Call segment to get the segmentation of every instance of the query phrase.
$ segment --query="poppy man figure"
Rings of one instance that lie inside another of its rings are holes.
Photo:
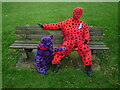
[[[66,47],[66,50],[64,51],[59,51],[55,53],[54,58],[52,61],[52,64],[55,64],[54,72],[57,72],[60,67],[59,63],[62,58],[75,50],[77,50],[77,51],[82,57],[82,62],[83,60],[85,67],[86,65],[86,72],[89,77],[93,76],[92,75],[91,64],[92,66],[92,59],[91,50],[89,46],[88,45],[89,41],[90,42],[89,38],[90,36],[89,32],[89,28],[87,24],[81,20],[78,20],[82,15],[84,12],[81,7],[75,7],[73,13],[73,17],[72,17],[61,22],[56,23],[44,24],[37,24],[40,25],[42,28],[52,30],[61,29],[62,31],[63,37],[64,35],[62,47]]]

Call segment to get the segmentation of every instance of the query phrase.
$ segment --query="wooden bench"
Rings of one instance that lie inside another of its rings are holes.
[[[19,49],[22,55],[26,55],[26,59],[29,59],[31,56],[30,52],[31,53],[33,49],[37,49],[37,45],[41,38],[41,37],[50,35],[54,35],[53,39],[53,43],[54,47],[61,46],[63,37],[61,33],[61,30],[44,30],[39,26],[17,26],[16,29],[16,38],[19,38],[10,46],[8,47],[11,48]],[[90,37],[91,41],[89,45],[91,49],[93,54],[96,53],[97,50],[105,50],[109,49],[104,43],[102,40],[103,40],[103,36],[104,36],[102,29],[103,30],[105,29],[101,27],[97,27],[89,26],[90,34],[91,36]]]

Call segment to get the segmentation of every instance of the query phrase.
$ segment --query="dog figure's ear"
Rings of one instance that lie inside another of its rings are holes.
[[[53,35],[48,36],[52,39],[53,37]]]

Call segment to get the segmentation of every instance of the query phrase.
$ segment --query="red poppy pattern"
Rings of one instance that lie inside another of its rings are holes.
[[[88,47],[89,40],[90,42],[89,37],[90,37],[89,28],[87,24],[81,20],[78,20],[82,15],[84,12],[82,9],[83,8],[77,7],[76,7],[73,12],[73,17],[72,17],[61,22],[56,23],[46,24],[43,25],[44,29],[48,29],[52,30],[61,29],[62,31],[63,37],[64,35],[63,42],[63,43],[61,47],[66,47],[66,50],[64,51],[59,51],[55,53],[54,58],[52,61],[52,64],[58,64],[62,58],[75,50],[82,56],[82,60],[86,66],[91,65],[92,65],[92,59],[91,50],[89,46]],[[84,43],[87,39],[88,42],[86,44]]]

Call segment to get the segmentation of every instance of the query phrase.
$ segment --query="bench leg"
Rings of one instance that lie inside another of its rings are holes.
[[[24,49],[26,53],[27,57],[27,59],[29,59],[31,55],[30,55],[33,49]]]
[[[93,61],[92,70],[95,71],[99,71],[101,69],[99,60],[100,60],[97,56],[98,52],[99,54],[98,50],[92,50],[92,55]]]
[[[22,49],[20,50],[23,61],[29,60],[31,55],[31,53],[33,49]]]

